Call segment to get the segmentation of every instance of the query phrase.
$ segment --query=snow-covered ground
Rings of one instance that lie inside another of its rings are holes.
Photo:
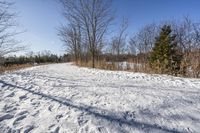
[[[120,72],[108,71],[76,67],[69,64],[56,64],[54,65],[39,66],[1,75],[0,76],[0,133],[17,133],[21,132],[41,133],[51,132],[56,133],[115,133],[160,132],[172,132],[177,133],[192,132],[196,133],[200,132],[200,79],[190,79],[178,78],[170,76],[160,75],[151,75],[138,73]]]

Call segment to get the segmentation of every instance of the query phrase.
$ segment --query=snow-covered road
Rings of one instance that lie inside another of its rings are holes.
[[[118,133],[165,132],[172,132],[176,133],[183,132],[192,132],[196,133],[200,132],[200,79],[190,79],[178,78],[170,76],[152,75],[138,73],[118,72],[81,68],[68,64],[56,64],[52,65],[40,66],[0,75],[0,133],[14,132],[35,133],[44,133],[48,132],[59,133]]]

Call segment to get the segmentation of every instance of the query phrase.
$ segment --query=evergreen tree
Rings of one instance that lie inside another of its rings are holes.
[[[172,34],[171,26],[167,25],[164,25],[161,30],[161,31],[159,35],[156,39],[155,45],[152,52],[150,56],[150,65],[155,71],[163,74],[164,73],[177,75],[180,69],[180,66],[182,58],[181,52],[179,52],[179,48],[178,48],[176,40],[176,36]]]

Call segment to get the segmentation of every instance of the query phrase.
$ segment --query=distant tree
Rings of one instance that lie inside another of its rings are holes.
[[[180,51],[177,45],[176,36],[177,35],[173,35],[172,32],[171,26],[167,25],[164,25],[161,30],[159,35],[156,39],[155,45],[152,52],[151,51],[150,60],[150,64],[152,68],[158,72],[162,73],[173,74],[177,75],[179,73],[182,56]]]
[[[132,37],[130,38],[129,45],[130,51],[132,51],[134,53],[141,53],[139,54],[144,53],[142,54],[147,53],[151,51],[155,43],[155,37],[156,37],[158,33],[158,29],[156,24],[150,24],[148,25],[147,25],[140,29],[139,32]]]
[[[125,52],[126,42],[126,38],[127,36],[126,31],[128,27],[128,21],[127,19],[123,19],[122,23],[121,24],[119,29],[119,33],[114,37],[113,38],[111,42],[111,49],[112,53],[115,57],[115,61],[119,62],[120,60],[120,55],[121,55]],[[119,69],[119,64],[118,67],[117,69]]]
[[[80,26],[74,24],[70,24],[68,27],[64,26],[61,26],[59,29],[59,33],[58,35],[60,36],[62,41],[63,41],[65,46],[66,46],[67,50],[67,52],[71,54],[72,56],[73,54],[73,57],[76,63],[77,64],[81,57],[82,50],[81,41],[81,31]]]
[[[116,54],[118,56],[124,52],[125,51],[126,39],[127,36],[126,31],[128,27],[128,21],[127,19],[123,19],[122,23],[121,24],[119,29],[119,33],[114,37],[112,44],[113,50],[115,55]]]

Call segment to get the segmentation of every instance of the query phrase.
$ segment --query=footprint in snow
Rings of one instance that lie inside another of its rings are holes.
[[[59,133],[60,127],[56,127],[54,131],[52,132],[55,133]]]
[[[85,114],[81,113],[79,117],[77,119],[78,125],[81,126],[85,125],[88,121],[89,120],[85,120],[83,115]]]
[[[37,111],[31,114],[31,115],[35,117],[39,115],[39,114],[40,113],[38,109]]]
[[[20,122],[21,121],[26,118],[26,115],[22,115],[18,117],[14,120],[13,125],[14,126],[19,124]]]
[[[53,106],[54,105],[50,105],[48,108],[49,111],[52,112]]]
[[[56,119],[59,123],[60,119],[64,116],[61,114],[56,116]]]
[[[49,125],[49,130],[51,130],[51,132],[49,133],[59,133],[60,127],[59,127],[54,124],[50,126]]]
[[[6,120],[11,119],[15,116],[14,115],[8,114],[3,114],[5,115],[1,115],[0,118],[0,122]]]
[[[24,128],[24,132],[22,133],[28,133],[34,129],[35,127],[33,125],[29,125]]]
[[[5,105],[3,108],[3,110],[7,113],[13,112],[17,110],[17,109],[18,108],[14,107],[18,105],[14,105],[10,104],[12,105]]]
[[[53,129],[51,128],[55,127],[55,124],[53,124],[49,126],[49,129]]]
[[[36,109],[40,106],[40,102],[34,102],[30,103],[34,106],[34,109]]]
[[[16,94],[13,92],[11,93],[6,96],[5,97],[5,98],[10,97],[12,97]]]
[[[7,133],[20,133],[20,129],[12,129]]]
[[[27,111],[22,111],[20,112],[15,116],[19,116],[24,115],[30,113]]]
[[[27,95],[23,95],[19,97],[20,102],[21,101],[27,99]]]
[[[101,127],[97,127],[97,129],[99,132],[100,133],[107,133],[109,132],[105,129],[107,128]]]
[[[132,120],[136,118],[135,116],[135,112],[134,111],[132,112],[126,111],[123,116],[125,120]]]

